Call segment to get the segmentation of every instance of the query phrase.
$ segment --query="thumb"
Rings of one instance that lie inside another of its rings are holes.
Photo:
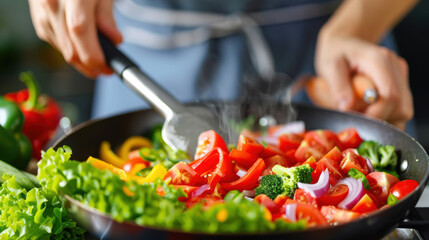
[[[355,100],[354,95],[353,89],[351,83],[350,69],[345,59],[339,59],[333,64],[326,64],[320,72],[319,75],[328,83],[330,91],[327,96],[334,100],[336,103],[337,109],[344,111],[352,109]]]

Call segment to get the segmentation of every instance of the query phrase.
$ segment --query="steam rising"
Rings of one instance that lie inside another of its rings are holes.
[[[220,123],[220,127],[224,132],[224,138],[229,144],[233,144],[237,143],[239,134],[230,121],[238,122],[243,121],[249,116],[254,116],[256,120],[251,130],[260,130],[265,127],[290,122],[296,119],[297,114],[291,103],[293,92],[291,88],[293,81],[287,76],[283,74],[276,74],[275,78],[267,80],[259,78],[254,75],[244,77],[243,82],[244,87],[243,92],[238,100],[231,102],[223,102],[220,104],[210,104],[208,105],[219,114]]]

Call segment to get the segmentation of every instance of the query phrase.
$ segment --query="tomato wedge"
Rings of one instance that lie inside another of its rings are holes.
[[[319,207],[318,203],[315,198],[311,196],[311,194],[302,189],[299,188],[295,190],[293,201],[294,199],[295,201],[309,204],[317,208]]]
[[[264,151],[265,147],[256,140],[252,138],[244,136],[245,135],[240,135],[239,138],[237,146],[237,149],[251,154],[257,156],[258,156]]]
[[[254,188],[259,179],[259,177],[263,171],[265,167],[265,164],[262,158],[259,158],[249,170],[242,177],[237,180],[233,182],[227,183],[223,183],[221,187],[228,191],[237,190],[241,191],[246,190],[250,190]]]
[[[327,225],[327,222],[325,218],[319,210],[315,207],[313,205],[304,203],[296,202],[297,206],[296,211],[296,216],[297,220],[306,219],[307,221],[307,225],[308,227],[319,226]]]
[[[313,171],[312,176],[312,183],[316,183],[317,182],[319,178],[321,173],[326,169],[328,169],[329,173],[330,184],[334,186],[339,180],[344,178],[344,174],[339,166],[333,161],[326,158],[323,158],[317,162],[317,166],[315,170]]]
[[[364,194],[364,195],[356,204],[352,209],[352,211],[358,212],[361,213],[368,213],[377,210],[377,206],[368,194]]]
[[[354,168],[366,175],[369,173],[369,168],[366,162],[366,161],[363,157],[356,153],[354,149],[347,149],[343,151],[343,155],[344,157],[341,161],[340,166],[343,172],[347,174],[350,169]]]
[[[360,213],[348,210],[340,209],[333,206],[322,206],[320,211],[323,216],[325,217],[328,222],[333,224],[349,222],[360,217]]]
[[[363,141],[362,139],[355,128],[348,128],[343,130],[338,133],[338,137],[344,149],[351,148],[358,148],[359,146]]]
[[[225,142],[219,134],[212,130],[208,130],[200,134],[198,138],[198,143],[194,159],[198,159],[203,157],[212,150],[218,147],[222,149],[224,151],[229,153],[228,148]]]
[[[296,134],[284,134],[279,137],[279,149],[284,152],[285,152],[291,149],[297,149],[303,139],[304,138],[300,135]]]
[[[348,189],[347,185],[343,184],[337,184],[329,189],[325,194],[318,198],[317,199],[318,202],[322,205],[330,205],[337,206],[342,200],[346,198],[349,189]]]

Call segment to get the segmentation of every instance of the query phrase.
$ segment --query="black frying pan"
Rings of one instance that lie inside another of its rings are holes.
[[[187,233],[141,226],[131,223],[119,223],[102,214],[71,199],[67,201],[69,210],[76,220],[92,234],[103,239],[227,239],[266,239],[270,238],[295,239],[379,239],[389,233],[401,223],[416,204],[422,193],[429,176],[428,170],[429,158],[423,147],[413,138],[388,124],[358,115],[316,108],[311,106],[297,105],[298,119],[305,121],[307,130],[316,129],[330,129],[334,131],[338,131],[348,127],[353,127],[357,128],[362,138],[396,146],[400,153],[399,159],[402,170],[400,174],[401,179],[413,179],[419,182],[420,186],[411,194],[391,207],[377,211],[364,218],[349,223],[326,227],[314,228],[303,231],[299,231],[250,235],[246,234],[236,234],[232,235],[214,234]],[[65,136],[57,142],[55,146],[69,145],[73,151],[72,159],[86,160],[89,155],[98,156],[100,143],[104,140],[110,141],[113,147],[118,146],[128,137],[132,135],[142,135],[155,124],[162,123],[163,119],[153,110],[143,110],[98,120],[90,121],[75,128],[72,133]],[[251,105],[240,105],[244,113],[257,115]]]

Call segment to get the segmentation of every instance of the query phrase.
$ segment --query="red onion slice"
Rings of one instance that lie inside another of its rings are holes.
[[[293,222],[296,222],[296,212],[297,204],[295,203],[291,203],[293,204],[287,204],[286,207],[285,214],[287,218]]]
[[[374,171],[374,167],[373,167],[372,163],[368,157],[364,157],[366,161],[366,163],[369,169],[369,173],[373,172]]]
[[[291,122],[280,126],[271,136],[272,137],[278,137],[284,134],[292,134],[290,133],[296,134],[300,134],[305,132],[305,123],[302,121],[294,121],[296,122]]]
[[[329,173],[328,169],[325,169],[321,174],[319,178],[317,183],[313,184],[309,184],[303,183],[298,182],[298,187],[304,190],[309,193],[312,197],[316,198],[321,196],[328,191],[330,187],[329,180]]]
[[[364,193],[363,188],[362,180],[349,177],[346,178],[341,180],[336,184],[343,184],[347,185],[349,189],[348,194],[344,200],[338,204],[338,207],[345,209],[349,209],[353,207],[362,197]]]

